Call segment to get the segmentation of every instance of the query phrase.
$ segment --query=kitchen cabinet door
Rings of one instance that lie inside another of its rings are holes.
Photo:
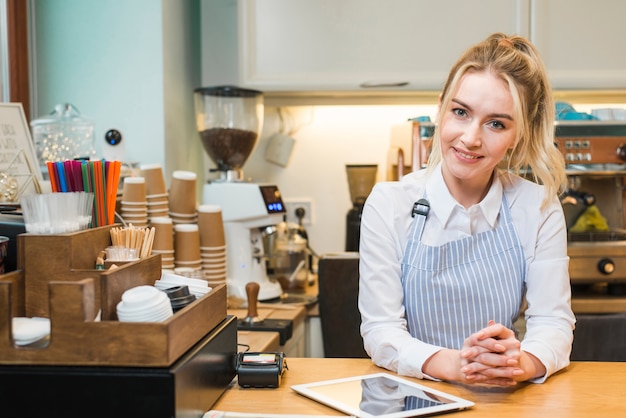
[[[479,2],[453,0],[238,0],[238,78],[241,85],[266,91],[299,91],[322,90],[352,91],[363,90],[440,90],[452,63],[464,49],[495,31],[527,35],[529,26],[529,0],[483,0]]]
[[[558,89],[607,89],[626,88],[626,57],[624,46],[626,39],[626,25],[624,21],[626,14],[626,3],[622,0],[531,0],[531,37],[544,59],[553,88]]]

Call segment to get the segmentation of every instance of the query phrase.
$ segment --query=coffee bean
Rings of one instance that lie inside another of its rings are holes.
[[[205,151],[207,152],[209,156],[217,165],[220,170],[230,170],[241,169],[243,165],[253,150],[257,140],[258,135],[256,132],[232,128],[212,128],[203,131],[200,133]]]

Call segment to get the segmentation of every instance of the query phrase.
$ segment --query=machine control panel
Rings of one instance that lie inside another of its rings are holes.
[[[285,213],[286,211],[284,203],[280,192],[276,186],[272,185],[267,185],[265,186],[260,186],[261,193],[267,209],[268,213]]]
[[[624,164],[626,161],[626,136],[624,137],[560,137],[556,138],[556,145],[564,156],[567,164]]]
[[[561,121],[556,123],[555,138],[556,145],[563,155],[567,164],[626,164],[626,122],[584,121],[577,121],[565,122]]]

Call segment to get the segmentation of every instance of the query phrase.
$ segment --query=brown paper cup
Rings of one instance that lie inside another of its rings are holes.
[[[152,249],[158,251],[174,250],[174,232],[172,220],[166,217],[154,217],[156,218],[151,218],[150,223],[155,229],[153,245]]]
[[[200,263],[201,258],[200,253],[200,238],[198,226],[197,224],[178,224],[174,226],[174,240],[175,258],[176,262],[196,262]]]
[[[198,207],[198,224],[200,232],[201,247],[220,247],[225,245],[225,234],[221,207],[217,205],[202,205]]]
[[[122,197],[122,202],[143,202],[145,205],[146,199],[146,190],[145,179],[142,177],[126,177],[123,182]]]
[[[194,172],[186,171],[174,171],[169,191],[169,211],[178,214],[191,214],[196,212],[197,205],[196,198],[196,175]]]
[[[146,187],[146,191],[147,195],[158,195],[163,194],[167,192],[167,190],[163,173],[162,168],[160,164],[148,164],[140,166],[140,171],[141,175],[145,178]]]
[[[162,201],[164,202],[158,202],[154,203],[148,202],[146,205],[148,210],[151,211],[161,211],[168,212],[169,210],[169,205],[167,201]]]
[[[168,201],[169,193],[164,193],[162,194],[157,195],[151,194],[147,194],[146,199],[148,204],[162,204],[160,203],[168,204]]]
[[[148,219],[151,224],[153,218],[155,218],[168,217],[166,211],[162,212],[150,212],[149,210],[148,215]]]
[[[203,279],[203,277],[202,270],[197,268],[189,267],[177,267],[173,270],[175,274],[190,278]]]

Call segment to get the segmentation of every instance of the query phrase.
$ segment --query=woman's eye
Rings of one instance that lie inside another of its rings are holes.
[[[452,111],[456,116],[460,116],[462,117],[467,115],[467,112],[463,109],[459,108],[456,108],[452,109]]]
[[[498,129],[503,129],[505,128],[504,124],[499,121],[495,120],[490,122],[489,121],[489,125],[493,128]]]

